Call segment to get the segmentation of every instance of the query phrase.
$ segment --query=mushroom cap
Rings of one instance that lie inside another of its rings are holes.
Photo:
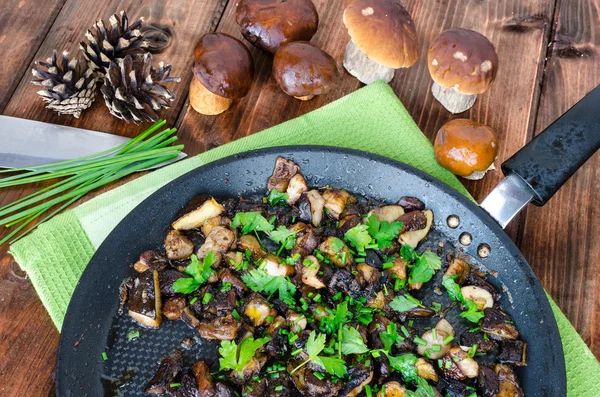
[[[339,79],[341,74],[335,60],[327,53],[315,46],[307,42],[298,41],[287,44],[281,47],[274,57],[273,66],[273,74],[275,79],[283,90],[289,95],[296,97],[302,97],[322,94],[328,91]]]
[[[250,51],[242,42],[226,34],[220,33],[209,33],[202,37],[194,51],[195,60],[193,67],[194,76],[211,92],[226,98],[233,99],[241,98],[248,93],[254,77],[254,63]]]
[[[260,49],[274,53],[283,45],[293,41],[308,41],[313,37],[317,30],[319,20],[317,11],[311,0],[239,0],[236,10],[236,22],[240,27],[244,38]]]
[[[498,143],[495,134],[491,128],[477,122],[467,119],[455,119],[444,124],[438,132],[435,140],[434,147],[435,156],[440,165],[457,175],[464,176],[468,176],[475,172],[482,172],[487,170],[494,161],[498,152]]]
[[[418,41],[415,26],[411,17],[398,0],[353,0],[344,11],[344,23],[353,42],[368,58],[384,66],[395,69],[409,67],[413,65],[418,59]]]
[[[498,58],[494,46],[484,35],[471,30],[459,28],[452,28],[441,33],[432,41],[428,51],[428,67],[433,80],[443,87],[454,87],[461,93],[470,95],[484,93],[496,77],[498,66]]]

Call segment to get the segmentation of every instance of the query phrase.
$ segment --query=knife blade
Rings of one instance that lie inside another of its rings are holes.
[[[122,144],[130,140],[129,138],[101,132],[6,116],[0,116],[0,168],[21,168],[30,169],[35,166],[60,161],[69,160],[102,152]],[[156,165],[147,169],[159,168],[186,157],[186,153],[182,153],[176,158]]]

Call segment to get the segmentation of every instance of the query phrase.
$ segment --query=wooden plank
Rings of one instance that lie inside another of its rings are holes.
[[[526,213],[520,246],[545,288],[554,298],[597,357],[600,358],[600,275],[597,268],[600,261],[600,245],[597,240],[600,235],[600,225],[597,221],[600,215],[600,153],[596,153],[559,192],[548,204],[541,208],[530,206]],[[553,37],[544,77],[542,95],[536,123],[536,135],[600,83],[600,35],[597,28],[600,21],[600,0],[583,2],[560,0],[557,6],[557,29]]]
[[[26,67],[31,61],[38,48],[63,5],[66,0],[50,0],[44,1],[44,6],[40,7],[39,1],[33,0],[5,0],[0,8],[0,53],[3,59],[3,66],[0,70],[0,112],[3,110],[21,78],[30,72]]]
[[[111,14],[122,9],[130,10],[130,17],[145,16],[146,22],[167,28],[174,33],[172,45],[162,54],[155,56],[156,60],[163,59],[172,64],[175,74],[182,77],[183,83],[173,86],[178,99],[164,116],[173,122],[184,103],[191,74],[189,70],[193,47],[198,37],[216,27],[228,0],[165,1],[161,0],[145,1],[141,7],[134,1],[112,1],[99,3],[92,0],[68,0],[61,11],[34,59],[45,59],[54,48],[77,52],[78,43],[86,29],[98,18],[108,19]],[[52,374],[55,365],[58,334],[29,281],[7,252],[5,246],[0,248],[0,329],[4,330],[0,342],[0,376],[3,380],[0,390],[2,395],[26,395],[37,396],[54,394],[54,383]],[[65,116],[60,116],[43,108],[43,104],[36,94],[36,87],[29,83],[29,72],[20,82],[3,114],[19,117],[81,127],[132,136],[140,132],[143,128],[117,120],[108,113],[100,94],[93,107],[78,120]],[[0,206],[6,204],[35,190],[37,185],[0,190]],[[32,67],[30,59],[22,67]],[[0,239],[7,234],[6,230],[1,230]]]

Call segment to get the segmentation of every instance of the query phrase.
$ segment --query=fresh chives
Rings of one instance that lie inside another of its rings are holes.
[[[177,129],[169,128],[156,132],[167,123],[163,120],[156,123],[133,139],[114,148],[95,154],[76,159],[52,163],[33,167],[33,170],[19,169],[0,170],[0,174],[17,172],[21,173],[0,179],[0,188],[40,182],[57,178],[63,179],[0,208],[0,225],[15,228],[9,235],[0,240],[0,245],[9,241],[13,243],[78,200],[91,191],[131,174],[177,158],[184,145],[171,146],[178,138],[174,135]],[[58,207],[41,222],[15,238],[23,229],[39,217],[51,210],[54,206]]]

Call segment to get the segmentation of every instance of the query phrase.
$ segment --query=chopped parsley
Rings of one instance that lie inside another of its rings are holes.
[[[222,358],[219,358],[220,370],[232,369],[238,373],[241,373],[248,362],[253,358],[256,351],[271,340],[268,337],[256,339],[250,336],[242,341],[238,347],[235,341],[222,341],[218,350]]]
[[[242,279],[247,286],[255,292],[264,292],[272,295],[276,292],[278,292],[279,298],[285,303],[289,305],[295,305],[295,301],[293,297],[296,292],[296,286],[287,278],[283,276],[271,276],[264,270],[263,265],[257,269],[255,269],[241,276]]]
[[[391,308],[399,312],[405,312],[414,308],[417,307],[423,308],[424,306],[420,301],[409,294],[405,293],[404,295],[399,295],[394,298],[389,304]]]
[[[363,252],[366,246],[370,244],[371,240],[367,225],[363,224],[359,224],[348,230],[344,235],[345,240],[354,246],[358,252]]]
[[[460,287],[454,280],[454,276],[445,276],[442,281],[443,286],[445,287],[449,297],[454,301],[460,302],[466,310],[461,313],[460,316],[465,318],[469,321],[474,323],[478,323],[484,316],[484,312],[480,310],[477,304],[473,301],[469,299],[464,297]]]
[[[183,272],[193,277],[189,278],[180,278],[173,283],[172,288],[175,293],[189,294],[195,291],[213,275],[217,272],[211,266],[217,262],[213,251],[210,251],[204,259],[201,266],[196,255],[191,255],[191,262],[185,269]]]
[[[234,217],[231,225],[235,228],[242,226],[242,234],[247,234],[258,231],[269,232],[273,230],[274,228],[273,224],[268,221],[265,217],[260,214],[256,212],[238,212]]]
[[[441,258],[429,250],[419,255],[411,246],[404,244],[401,248],[400,253],[403,259],[411,264],[409,264],[410,271],[408,281],[409,284],[425,283],[431,280],[435,273],[435,271],[441,269]]]
[[[280,244],[280,248],[277,253],[278,257],[284,249],[289,250],[293,249],[296,243],[296,236],[297,232],[290,231],[289,229],[282,225],[280,225],[277,229],[270,232],[269,235],[270,239],[275,242]]]
[[[272,189],[267,198],[270,205],[273,206],[282,201],[286,203],[289,198],[289,197],[287,193],[281,193],[275,189]]]
[[[343,326],[341,334],[342,335],[341,342],[341,350],[342,354],[346,355],[351,354],[363,354],[368,352],[369,348],[365,344],[360,333],[356,328],[347,326]]]
[[[394,222],[390,223],[386,221],[381,221],[372,213],[368,218],[366,224],[369,233],[377,243],[379,250],[392,246],[392,241],[398,237],[399,233],[403,227],[403,222]]]
[[[323,368],[327,372],[338,377],[346,376],[347,370],[344,360],[340,358],[320,355],[325,347],[326,341],[326,334],[318,334],[313,330],[310,334],[305,346],[307,354],[309,356],[307,360],[303,362],[291,371],[291,375],[300,368],[311,362]]]

